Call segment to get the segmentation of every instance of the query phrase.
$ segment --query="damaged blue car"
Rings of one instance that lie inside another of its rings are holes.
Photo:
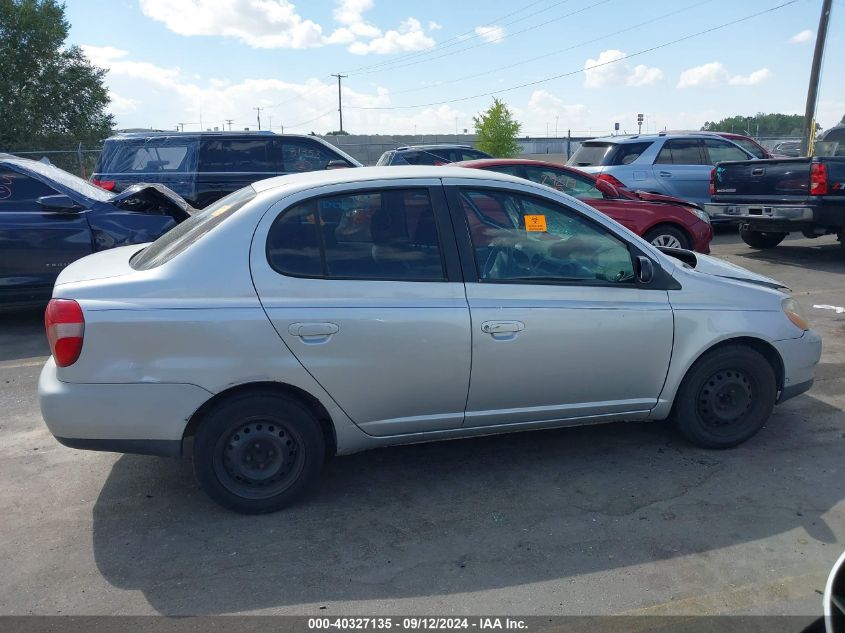
[[[194,210],[186,201],[165,186],[158,184],[136,184],[115,195],[53,165],[7,155],[0,155],[0,309],[45,303],[50,297],[55,279],[64,267],[78,259],[95,252],[119,246],[153,241],[192,214]]]

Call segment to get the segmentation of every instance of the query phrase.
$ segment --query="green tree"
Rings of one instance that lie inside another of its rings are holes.
[[[761,113],[752,116],[738,115],[726,118],[719,121],[706,122],[700,130],[707,131],[731,132],[758,136],[800,136],[802,132],[804,119],[803,115],[795,115],[775,113]],[[816,127],[817,131],[821,131],[821,127],[817,122]]]
[[[70,28],[64,14],[64,5],[56,0],[0,0],[0,59],[4,65],[0,79],[0,151],[66,149],[75,149],[80,142],[88,146],[94,145],[110,134],[114,124],[113,117],[105,111],[110,100],[103,82],[106,71],[92,66],[78,46],[63,47]]]
[[[518,155],[521,149],[517,141],[518,136],[522,126],[519,122],[515,121],[511,112],[501,99],[494,98],[491,107],[485,112],[473,118],[477,138],[476,147],[480,150],[497,157],[513,157]]]

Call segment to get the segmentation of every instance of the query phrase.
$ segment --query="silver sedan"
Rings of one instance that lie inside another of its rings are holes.
[[[592,208],[556,190],[507,175],[448,167],[395,167],[317,172],[260,181],[219,201],[150,244],[120,248],[86,257],[68,266],[59,277],[44,319],[53,355],[42,371],[39,387],[42,415],[55,438],[74,448],[178,456],[191,450],[197,480],[213,499],[232,510],[257,513],[278,510],[303,495],[317,480],[326,456],[403,443],[620,420],[672,420],[679,433],[700,447],[727,448],[749,439],[765,424],[775,404],[809,389],[822,343],[780,283],[713,258],[685,251],[656,248]]]

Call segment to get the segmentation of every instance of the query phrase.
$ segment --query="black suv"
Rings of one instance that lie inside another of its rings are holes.
[[[109,191],[118,192],[131,185],[139,182],[164,184],[197,208],[202,208],[222,197],[256,181],[279,175],[335,168],[363,166],[358,161],[316,136],[280,135],[268,132],[216,132],[194,133],[160,132],[124,133],[106,139],[91,181]]]
[[[416,146],[405,146],[384,152],[376,164],[380,166],[403,165],[439,165],[467,160],[471,160],[487,158],[493,158],[488,154],[464,145],[418,145]]]

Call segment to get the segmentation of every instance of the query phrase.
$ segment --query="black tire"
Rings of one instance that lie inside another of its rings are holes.
[[[786,237],[788,233],[752,231],[748,229],[746,225],[740,225],[739,232],[741,238],[745,243],[753,248],[762,249],[768,249],[773,248],[780,244]]]
[[[644,239],[655,246],[666,246],[690,250],[691,246],[691,242],[689,237],[683,230],[673,226],[662,224],[651,229],[644,235]],[[673,239],[678,245],[671,246]]]
[[[319,422],[311,412],[296,399],[270,391],[261,391],[237,395],[223,401],[208,412],[198,427],[193,446],[193,462],[196,479],[208,496],[227,509],[246,514],[257,514],[277,511],[295,502],[313,487],[319,479],[325,457],[325,443]]]
[[[775,373],[767,359],[754,349],[741,345],[729,345],[708,352],[694,363],[687,373],[676,396],[673,412],[674,423],[681,435],[699,447],[721,449],[733,447],[749,439],[761,429],[770,416],[775,402],[777,390]]]

